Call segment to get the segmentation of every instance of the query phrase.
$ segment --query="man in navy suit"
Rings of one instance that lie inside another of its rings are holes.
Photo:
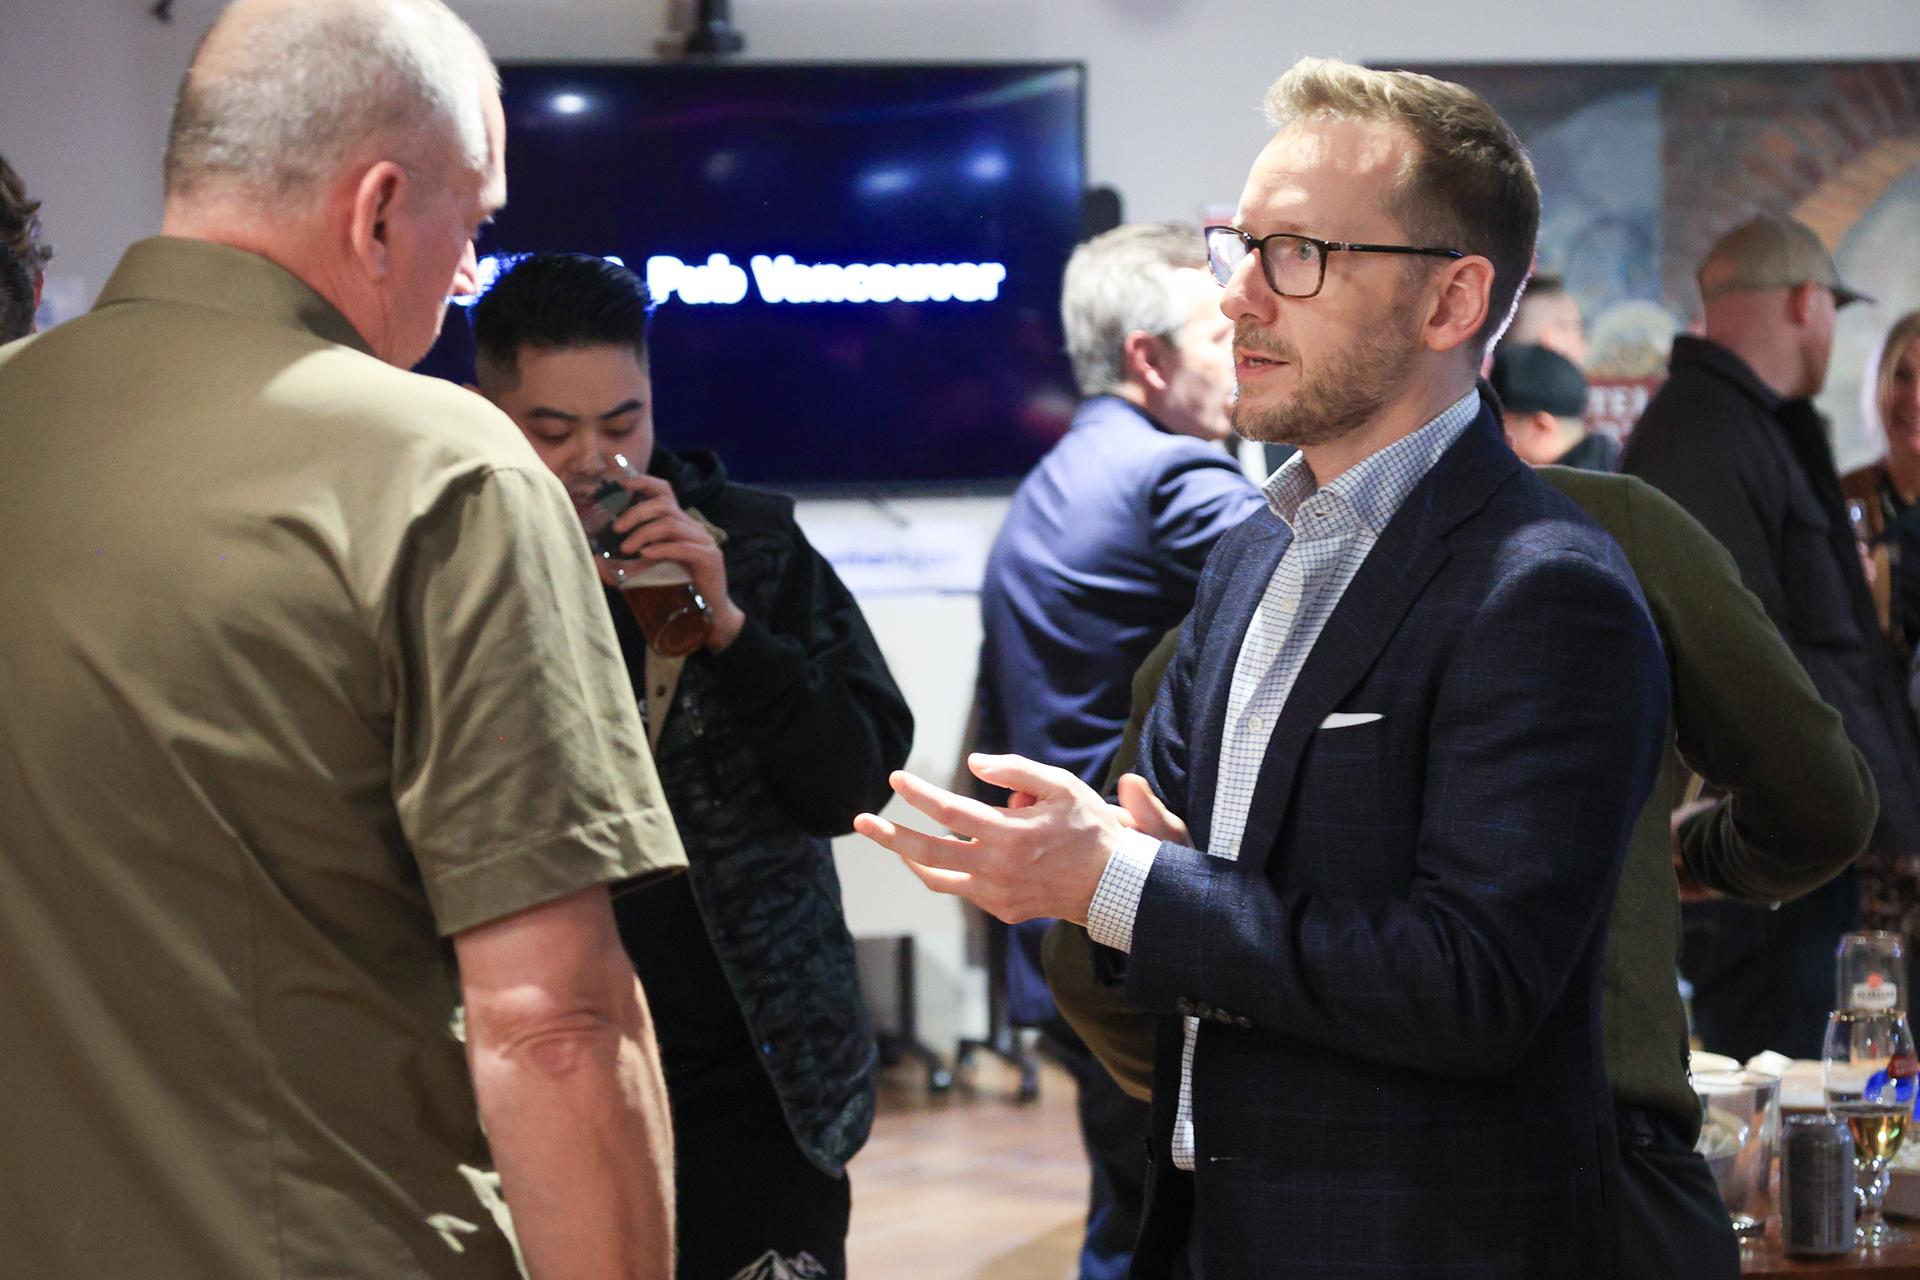
[[[1124,958],[1127,1003],[1165,1011],[1156,1070],[1153,1182],[1133,1273],[1137,1277],[1610,1277],[1616,1144],[1600,1053],[1599,988],[1601,934],[1635,813],[1650,792],[1669,705],[1659,641],[1622,554],[1601,530],[1512,456],[1474,377],[1531,264],[1539,189],[1519,141],[1483,100],[1448,82],[1308,58],[1277,81],[1267,101],[1276,134],[1254,164],[1233,226],[1208,233],[1226,314],[1235,321],[1240,433],[1300,447],[1266,486],[1267,507],[1218,543],[1142,740],[1143,776],[1124,780],[1116,807],[1060,769],[1014,757],[975,757],[975,773],[1018,794],[999,810],[895,774],[895,790],[963,839],[923,835],[866,814],[858,829],[899,854],[931,888],[965,895],[1001,917],[1065,916]]]
[[[1106,776],[1129,716],[1132,675],[1154,644],[1190,610],[1203,564],[1216,540],[1263,504],[1226,447],[1234,388],[1231,322],[1222,314],[1200,229],[1188,223],[1123,224],[1077,247],[1062,284],[1062,321],[1083,401],[1068,432],[1022,481],[989,556],[981,588],[982,628],[976,748],[991,753],[1009,752],[1063,766],[1091,785]],[[1147,1106],[1122,1092],[1055,1011],[1041,968],[1038,949],[1049,920],[1026,921],[1010,931],[1006,970],[1010,1022],[1039,1028],[1052,1054],[1075,1078],[1080,1124],[1093,1176],[1078,1280],[1123,1280],[1139,1226],[1146,1174]]]
[[[1186,223],[1123,224],[1077,247],[1062,283],[1062,321],[1083,401],[1068,432],[1021,482],[988,558],[982,585],[981,746],[1048,760],[1095,785],[1109,770],[1129,716],[1131,677],[1159,639],[1190,611],[1202,566],[1217,539],[1263,505],[1228,449],[1234,388],[1231,323],[1222,313],[1200,228]]]

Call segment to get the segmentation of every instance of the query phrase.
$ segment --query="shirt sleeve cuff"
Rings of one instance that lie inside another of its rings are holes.
[[[1088,912],[1088,933],[1095,942],[1121,952],[1130,952],[1134,923],[1140,900],[1158,852],[1159,842],[1141,832],[1131,830],[1122,833],[1097,886]]]

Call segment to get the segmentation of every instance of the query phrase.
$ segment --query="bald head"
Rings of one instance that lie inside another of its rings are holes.
[[[235,0],[203,39],[179,91],[167,145],[165,174],[168,203],[242,199],[256,207],[285,208],[311,198],[344,169],[374,154],[416,166],[439,167],[449,158],[475,172],[485,170],[489,147],[487,103],[497,81],[490,61],[475,34],[439,0]]]
[[[235,0],[202,42],[181,88],[168,144],[165,234],[207,240],[263,256],[303,280],[347,318],[375,356],[408,368],[424,357],[439,330],[448,296],[474,291],[474,237],[505,199],[504,126],[495,71],[478,39],[440,0]]]

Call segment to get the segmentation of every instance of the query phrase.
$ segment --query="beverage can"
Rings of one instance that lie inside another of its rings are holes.
[[[1849,1253],[1855,1248],[1856,1204],[1852,1137],[1843,1119],[1828,1115],[1793,1115],[1783,1117],[1780,1150],[1780,1191],[1781,1237],[1784,1250],[1791,1257],[1834,1257]]]

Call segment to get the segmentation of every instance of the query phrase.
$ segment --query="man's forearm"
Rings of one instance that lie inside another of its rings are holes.
[[[615,1020],[572,1014],[497,1044],[471,1045],[472,1067],[478,1099],[517,1234],[533,1280],[669,1280],[673,1273],[673,1160],[670,1115],[653,1033],[636,983],[633,1010]]]

